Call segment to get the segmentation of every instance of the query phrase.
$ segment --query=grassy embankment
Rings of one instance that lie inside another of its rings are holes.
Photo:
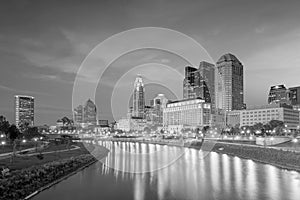
[[[0,199],[10,200],[11,199],[22,199],[35,194],[46,189],[95,162],[98,160],[92,156],[83,144],[78,143],[79,149],[72,150],[74,146],[71,147],[67,145],[51,145],[46,149],[43,150],[43,158],[39,159],[36,155],[23,155],[15,157],[13,162],[10,162],[10,158],[0,160],[0,165],[9,168],[11,171],[5,175],[0,175]],[[100,156],[104,157],[107,153],[104,149],[100,149]]]

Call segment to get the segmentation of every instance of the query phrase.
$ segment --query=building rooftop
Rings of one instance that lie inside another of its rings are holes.
[[[29,98],[34,99],[34,97],[33,96],[23,95],[15,95],[16,98],[20,97],[25,98]]]
[[[285,85],[283,84],[279,85],[277,85],[271,86],[271,90],[285,89],[286,89]]]
[[[248,108],[247,109],[247,110],[251,110],[264,109],[277,108],[281,108],[281,107],[285,108],[289,108],[292,109],[292,106],[288,105],[284,103],[279,103],[281,104],[271,104],[256,106],[251,106]],[[242,109],[241,111],[243,111]]]
[[[171,104],[175,103],[188,101],[195,100],[203,100],[201,101],[205,102],[204,99],[200,98],[202,97],[198,97],[196,98],[192,98],[186,99],[176,100],[172,101],[172,100],[166,104]]]
[[[222,55],[217,62],[217,64],[224,62],[227,62],[234,61],[241,62],[235,57],[237,56],[232,55],[234,54],[228,53],[223,55]]]

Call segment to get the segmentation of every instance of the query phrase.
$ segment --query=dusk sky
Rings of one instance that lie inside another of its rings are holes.
[[[97,45],[114,34],[134,28],[145,27],[161,27],[175,30],[184,33],[199,42],[215,62],[225,53],[232,53],[244,64],[245,88],[245,100],[248,105],[255,105],[266,104],[269,86],[279,84],[284,84],[288,87],[300,85],[300,1],[250,1],[212,0],[208,1],[158,0],[145,1],[141,0],[113,1],[106,0],[92,1],[16,0],[2,0],[0,6],[0,64],[1,68],[0,79],[0,115],[5,115],[10,122],[14,124],[14,95],[19,94],[31,95],[35,97],[35,124],[55,124],[56,120],[64,116],[72,117],[72,99],[73,85],[77,71],[85,58]],[[98,90],[96,101],[98,108],[99,119],[112,119],[109,109],[111,92],[109,83],[113,80],[120,80],[119,84],[123,86],[129,84],[127,88],[133,87],[134,75],[138,73],[145,73],[146,69],[151,72],[145,76],[145,81],[152,82],[152,78],[162,79],[175,87],[175,93],[181,92],[182,80],[175,79],[168,71],[160,70],[163,65],[169,65],[183,74],[184,67],[188,64],[179,57],[163,51],[149,50],[137,51],[121,57],[112,64],[111,71],[107,70],[102,80],[106,86]],[[163,87],[153,84],[147,95],[147,105],[150,98],[154,97],[155,93],[166,92],[169,99],[177,96]],[[124,76],[117,69],[123,66],[137,66],[136,70],[132,70]],[[128,100],[118,104],[126,112],[128,105]],[[199,55],[199,62],[203,59]]]

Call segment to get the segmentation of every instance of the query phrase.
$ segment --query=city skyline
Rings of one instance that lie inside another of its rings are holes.
[[[215,199],[234,200],[260,200],[264,199],[281,200],[299,200],[300,194],[300,32],[300,0],[264,0],[150,0],[1,0],[0,8],[0,199],[10,200],[21,199],[50,200],[54,199],[157,200],[211,200]]]
[[[100,2],[91,2],[92,6],[85,7],[81,2],[74,1],[71,5],[65,2],[49,1],[43,3],[27,1],[2,1],[0,25],[3,27],[0,33],[0,58],[1,62],[0,89],[1,96],[0,111],[10,121],[14,121],[14,95],[19,94],[34,96],[36,100],[35,115],[35,123],[39,125],[44,123],[53,124],[59,117],[72,115],[72,85],[77,71],[85,56],[100,42],[114,34],[136,27],[155,26],[168,28],[180,31],[190,36],[203,45],[215,62],[222,55],[229,52],[237,56],[244,66],[245,84],[245,104],[250,105],[265,105],[270,86],[280,84],[284,84],[290,87],[298,86],[299,82],[296,75],[300,73],[300,61],[297,54],[300,50],[299,1],[293,1],[286,3],[278,1],[262,2],[221,1],[205,2],[200,1],[190,5],[180,1],[167,1],[163,2],[153,1],[141,4],[134,1],[127,3],[99,1]],[[168,57],[162,53],[146,52],[136,57],[137,54],[132,54],[116,63],[120,66],[134,65],[133,61],[127,62],[135,58],[151,62],[160,58],[163,64],[168,64]],[[99,113],[102,118],[110,118],[111,114],[106,110],[107,104],[99,105]],[[183,72],[185,64],[179,63]],[[108,74],[106,78],[113,79],[113,75]],[[115,13],[112,18],[111,13]],[[170,7],[174,9],[166,9]],[[51,14],[55,11],[55,15]],[[80,13],[80,17],[76,13]]]

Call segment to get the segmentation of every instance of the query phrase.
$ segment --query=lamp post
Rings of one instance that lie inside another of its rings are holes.
[[[1,141],[1,145],[4,150],[4,147],[6,143],[5,141]]]
[[[291,141],[293,142],[294,150],[295,152],[296,150],[296,144],[298,143],[298,139],[296,138],[295,138]]]

